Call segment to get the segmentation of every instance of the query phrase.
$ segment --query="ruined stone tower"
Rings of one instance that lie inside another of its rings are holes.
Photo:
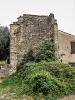
[[[10,25],[10,63],[11,67],[10,74],[14,73],[15,72],[16,72],[17,67],[16,67],[18,63],[20,63],[23,57],[24,53],[25,53],[30,49],[37,49],[37,48],[42,42],[52,40],[50,39],[54,39],[54,40],[56,44],[58,49],[58,26],[56,21],[54,17],[54,14],[51,13],[49,16],[42,16],[34,15],[24,14],[24,15],[19,17],[17,22],[12,22],[14,23]]]

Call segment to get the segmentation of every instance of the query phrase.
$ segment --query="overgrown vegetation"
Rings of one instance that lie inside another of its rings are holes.
[[[32,51],[34,50],[29,50],[28,53],[24,54],[24,55],[23,59],[21,63],[18,67],[19,70],[21,66],[22,65],[25,63],[30,62],[35,62],[46,61],[50,62],[48,61],[57,61],[58,57],[57,59],[56,51],[56,47],[54,43],[55,42],[49,41],[45,42],[43,42],[38,48],[37,52]]]
[[[36,62],[32,63],[27,63],[23,65],[22,66],[20,70],[16,73],[11,76],[0,85],[1,87],[8,86],[16,88],[18,87],[20,92],[18,93],[22,93],[19,95],[23,94],[27,94],[26,93],[33,96],[35,99],[33,100],[38,100],[37,98],[40,94],[41,93],[44,97],[47,100],[55,100],[59,97],[61,97],[65,95],[74,94],[75,92],[75,68],[70,66],[71,65],[65,64],[64,64],[56,62],[50,62],[42,61],[44,62],[34,63]]]
[[[35,55],[33,51],[28,52],[30,53],[25,54],[24,58],[22,62],[19,66],[20,66],[18,71],[14,74],[10,76],[7,80],[5,80],[0,84],[0,88],[5,88],[3,87],[9,86],[14,89],[17,89],[19,94],[20,95],[27,94],[33,96],[34,100],[40,100],[38,99],[41,94],[44,99],[45,97],[45,100],[56,100],[56,99],[66,95],[73,94],[75,94],[75,68],[68,64],[64,64],[62,63],[56,62],[55,49],[53,50],[54,47],[53,45],[48,45],[48,48],[47,46],[47,42],[46,45],[42,46],[41,47],[38,52],[39,53],[36,53]],[[41,57],[40,55],[44,54],[42,55],[45,55]],[[38,58],[39,58],[39,60],[35,59]],[[51,46],[50,48],[49,46]],[[53,49],[52,47],[52,46],[53,46]]]

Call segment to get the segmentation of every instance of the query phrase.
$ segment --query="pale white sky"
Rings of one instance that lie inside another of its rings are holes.
[[[74,17],[75,4],[74,0],[0,0],[0,23],[1,25],[5,25],[9,26],[12,22],[16,21],[18,16],[25,14],[30,14],[45,15],[50,15],[48,14],[53,13],[55,14],[55,18],[57,19],[59,28],[60,29],[71,34],[74,34],[75,36],[75,31],[74,27],[75,21],[74,19],[75,15]]]

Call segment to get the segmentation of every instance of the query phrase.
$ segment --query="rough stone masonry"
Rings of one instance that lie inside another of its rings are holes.
[[[49,16],[44,16],[34,15],[24,14],[24,15],[19,17],[17,22],[12,22],[14,23],[10,25],[10,64],[11,68],[10,73],[11,74],[15,72],[16,72],[17,68],[18,67],[16,67],[18,63],[20,63],[23,57],[24,53],[25,53],[29,50],[32,49],[36,50],[37,48],[42,42],[52,40],[50,39],[54,39],[54,40],[56,44],[58,49],[58,27],[56,19],[54,18],[54,14],[51,13]]]
[[[64,63],[69,63],[73,65],[74,67],[75,65],[75,36],[68,33],[62,31],[58,29],[58,26],[57,21],[54,17],[54,14],[51,13],[49,16],[45,16],[35,15],[25,14],[22,16],[20,16],[16,22],[13,22],[13,24],[10,24],[10,64],[9,64],[2,62],[0,64],[0,77],[4,77],[13,74],[11,73],[15,73],[17,70],[17,65],[22,61],[23,55],[29,51],[31,49],[35,51],[36,51],[38,47],[42,42],[47,41],[54,40],[55,45],[56,43],[57,49],[57,56],[61,57],[60,58],[60,62],[61,61]]]

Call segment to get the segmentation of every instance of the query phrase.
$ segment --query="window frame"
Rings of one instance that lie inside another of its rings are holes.
[[[75,54],[75,41],[71,41],[70,43],[71,47],[71,54]],[[74,46],[73,47],[73,45],[74,45]]]
[[[75,62],[69,62],[70,65],[74,67],[75,67]]]

